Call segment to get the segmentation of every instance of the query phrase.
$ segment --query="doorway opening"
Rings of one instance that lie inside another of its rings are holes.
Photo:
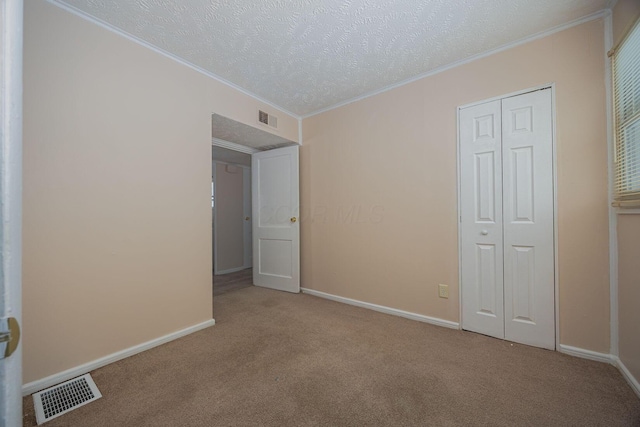
[[[299,228],[299,200],[298,143],[275,134],[213,113],[212,118],[212,172],[211,176],[212,216],[212,244],[213,296],[253,286],[257,286],[296,293],[300,291]]]
[[[251,155],[214,145],[212,149],[212,230],[213,252],[214,296],[251,286],[253,285],[252,269],[251,178]]]

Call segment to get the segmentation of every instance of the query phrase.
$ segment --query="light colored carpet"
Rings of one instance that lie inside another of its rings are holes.
[[[549,351],[511,343],[476,334],[442,328],[321,299],[309,295],[291,294],[251,287],[218,296],[214,302],[216,325],[210,328],[94,371],[92,375],[104,397],[46,424],[50,426],[454,426],[462,425],[514,426],[640,426],[640,401],[614,367]],[[35,425],[30,397],[25,399],[25,425]]]

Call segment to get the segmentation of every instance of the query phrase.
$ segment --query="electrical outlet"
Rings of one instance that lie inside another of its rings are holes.
[[[442,298],[448,298],[449,296],[448,285],[444,284],[439,284],[438,287],[439,297]]]

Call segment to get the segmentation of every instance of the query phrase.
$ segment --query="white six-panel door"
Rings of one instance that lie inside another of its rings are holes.
[[[545,89],[502,100],[503,196],[505,304],[505,339],[551,349],[555,349],[554,270],[554,201],[551,90]]]
[[[502,157],[501,134],[501,102],[500,100],[460,110],[460,161],[461,181],[460,196],[462,247],[461,246],[463,303],[462,308],[463,329],[497,337],[504,337],[503,271],[502,267],[503,251],[502,224]]]
[[[465,329],[513,341],[550,349],[555,348],[554,259],[554,207],[551,89],[545,89],[466,108],[460,111],[460,180],[462,323]]]
[[[292,146],[252,154],[252,191],[253,229],[253,279],[255,285],[290,292],[300,292],[299,217],[299,179],[298,146]]]

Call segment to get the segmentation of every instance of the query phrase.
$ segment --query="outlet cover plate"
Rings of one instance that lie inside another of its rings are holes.
[[[438,287],[439,297],[442,298],[447,298],[449,297],[448,286],[449,285],[443,284],[439,284]]]

